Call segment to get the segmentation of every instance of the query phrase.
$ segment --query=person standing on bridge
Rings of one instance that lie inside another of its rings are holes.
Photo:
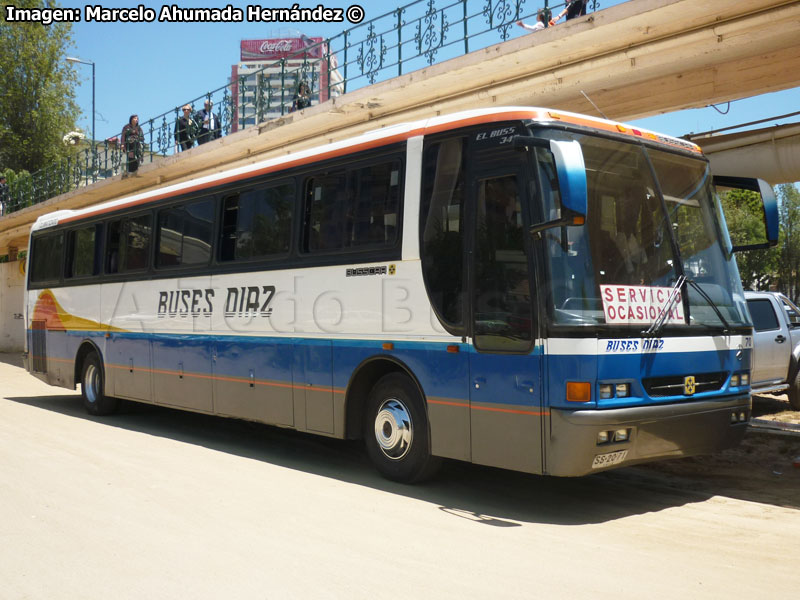
[[[301,110],[310,106],[311,105],[310,90],[308,85],[304,80],[299,83],[298,89],[294,97],[292,105],[289,112],[293,112],[297,110]]]
[[[135,114],[130,116],[128,125],[124,126],[121,135],[121,145],[126,157],[126,161],[127,169],[123,176],[136,172],[142,159],[144,138],[142,129],[139,125],[138,115]]]
[[[516,22],[517,25],[525,29],[532,31],[538,31],[544,29],[546,25],[544,14],[544,11],[540,9],[537,13],[537,23],[534,25],[529,25],[522,22],[521,20]]]
[[[204,103],[204,108],[196,113],[196,122],[199,127],[198,140],[198,144],[203,144],[207,142],[221,137],[221,128],[219,115],[215,115],[212,108],[213,104],[210,99],[206,99]]]
[[[567,0],[565,7],[561,13],[549,22],[549,25],[555,25],[560,19],[566,15],[566,19],[567,21],[580,16],[584,16],[586,13],[588,0]]]
[[[176,121],[174,134],[176,145],[175,150],[177,154],[179,146],[183,152],[193,147],[197,131],[196,124],[193,117],[191,105],[187,104],[182,107],[183,114]]]

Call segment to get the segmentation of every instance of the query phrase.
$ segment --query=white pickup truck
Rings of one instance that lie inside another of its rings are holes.
[[[745,296],[754,326],[754,352],[751,376],[751,390],[753,394],[787,392],[792,409],[800,411],[800,310],[790,300],[780,293],[746,291]]]

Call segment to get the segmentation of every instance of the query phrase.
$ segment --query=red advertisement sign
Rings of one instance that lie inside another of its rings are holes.
[[[309,37],[303,35],[295,38],[276,38],[253,40],[242,40],[240,44],[240,51],[241,61],[261,61],[278,60],[284,58],[301,58],[305,57],[314,58],[322,58],[324,54],[323,38],[317,37]]]

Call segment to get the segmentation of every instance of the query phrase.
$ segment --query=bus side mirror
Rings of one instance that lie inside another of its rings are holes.
[[[731,246],[733,252],[771,247],[776,245],[778,241],[779,223],[777,201],[772,187],[766,182],[760,179],[739,177],[719,176],[714,176],[713,180],[718,194],[740,191],[758,194],[763,211],[762,216],[764,227],[764,241]]]
[[[553,157],[559,186],[561,206],[561,218],[532,226],[530,232],[535,233],[554,227],[584,224],[586,216],[588,203],[587,182],[585,163],[581,147],[578,141],[568,141],[550,140],[529,136],[516,136],[514,140],[515,147],[520,148],[540,147],[550,151]]]
[[[584,159],[580,144],[576,141],[562,141],[550,140],[550,149],[554,157],[561,195],[562,210],[565,209],[577,217],[586,217],[587,209],[587,180]]]

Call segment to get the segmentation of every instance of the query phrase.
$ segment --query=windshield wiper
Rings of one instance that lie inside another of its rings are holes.
[[[691,279],[687,278],[687,282],[705,299],[708,304],[714,311],[717,316],[720,320],[724,327],[723,333],[727,333],[731,331],[731,327],[716,304],[712,300],[709,296],[701,287],[698,283]]]
[[[647,330],[642,332],[643,337],[658,336],[675,304],[680,296],[680,291],[687,279],[686,275],[680,274],[670,292],[667,302],[663,310]]]

